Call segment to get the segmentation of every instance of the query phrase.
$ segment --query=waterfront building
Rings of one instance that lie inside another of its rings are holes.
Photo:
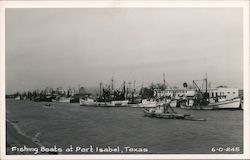
[[[185,99],[188,97],[194,97],[198,90],[194,89],[182,88],[184,89],[164,89],[166,90],[156,89],[154,91],[154,96],[158,98],[166,96],[169,97],[176,99]],[[239,89],[237,88],[219,87],[215,88],[208,88],[207,91],[209,95],[209,99],[210,98],[222,97],[226,99],[231,99],[236,98],[240,96],[239,93]],[[205,89],[202,89],[201,92],[205,92]]]
[[[56,90],[56,94],[59,95],[63,95],[65,93],[62,87],[58,87]]]
[[[208,89],[209,97],[212,98],[219,97],[223,97],[227,99],[231,99],[239,97],[239,89],[237,88],[230,88],[222,87],[218,87],[213,89]]]
[[[84,87],[80,87],[79,90],[79,94],[85,94],[86,92]]]

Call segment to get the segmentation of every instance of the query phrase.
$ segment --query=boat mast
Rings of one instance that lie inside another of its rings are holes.
[[[102,82],[99,83],[100,89],[100,96],[99,96],[101,99],[102,89]]]
[[[207,73],[206,71],[205,78],[205,90],[206,92],[204,93],[207,93]]]
[[[113,93],[114,87],[114,79],[112,74],[111,85],[111,90]]]
[[[124,98],[125,100],[127,96],[125,95],[127,94],[126,91],[126,82],[124,80],[123,85],[123,90]]]
[[[143,100],[144,96],[143,98],[144,92],[143,88],[143,84],[142,82],[140,93],[141,91],[140,95],[141,93],[141,97]]]
[[[128,85],[127,92],[131,92],[131,82],[129,80]]]
[[[163,82],[164,86],[163,86],[164,100],[164,108],[163,106],[164,110],[164,114],[165,112],[165,110],[167,106],[166,105],[166,95],[165,94],[166,86],[165,73],[163,73]]]
[[[163,73],[163,77],[164,89],[166,88],[166,82],[165,77],[165,73]],[[164,93],[165,93],[165,92],[164,91]]]
[[[132,101],[134,104],[134,100],[135,88],[135,80],[133,82],[133,86],[132,97]]]
[[[135,91],[135,81],[134,79],[133,88],[134,93]]]
[[[207,82],[208,84],[207,79],[207,61],[205,61],[205,92],[207,95],[207,86],[208,88]]]

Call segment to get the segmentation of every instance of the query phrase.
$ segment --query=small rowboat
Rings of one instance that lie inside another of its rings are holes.
[[[44,104],[42,107],[45,108],[52,109],[56,108],[50,104]]]
[[[143,111],[145,116],[150,117],[158,118],[169,119],[181,119],[185,120],[198,121],[206,121],[206,119],[202,118],[196,118],[190,115],[191,114],[186,114],[170,113],[165,113],[160,111],[160,112],[156,110],[151,108],[152,109],[145,109],[144,107]]]

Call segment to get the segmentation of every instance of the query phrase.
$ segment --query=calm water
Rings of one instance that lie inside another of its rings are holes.
[[[197,117],[206,118],[206,122],[200,121],[172,120],[144,117],[142,109],[138,108],[123,107],[117,108],[85,107],[78,104],[58,103],[51,103],[55,108],[48,109],[43,107],[44,102],[21,101],[7,100],[6,106],[7,118],[10,122],[15,122],[16,127],[26,136],[32,138],[36,138],[40,144],[47,147],[51,147],[55,145],[58,147],[67,148],[70,144],[74,147],[78,146],[87,147],[91,145],[95,147],[105,147],[109,146],[122,148],[127,146],[136,147],[147,148],[149,153],[193,153],[197,154],[208,153],[242,153],[243,147],[243,110],[224,110],[210,111],[188,110],[175,109],[181,113],[189,113]],[[241,152],[211,152],[212,147],[240,147]],[[7,142],[9,147],[22,144],[14,144],[22,142],[9,143],[13,137],[13,129],[9,128],[10,123],[7,123]],[[7,154],[14,154],[11,151]]]

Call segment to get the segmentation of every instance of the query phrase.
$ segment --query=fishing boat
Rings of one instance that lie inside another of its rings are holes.
[[[157,118],[172,119],[180,119],[187,120],[202,121],[206,121],[206,119],[202,118],[196,118],[189,114],[181,114],[174,111],[173,107],[174,105],[171,106],[171,102],[173,101],[173,104],[178,103],[176,101],[176,100],[167,99],[167,97],[164,91],[163,99],[159,102],[156,101],[157,106],[155,107],[146,107],[143,109],[144,115],[144,116]],[[165,74],[163,74],[164,89],[166,88],[165,79]]]
[[[190,110],[213,110],[214,108],[214,106],[204,105],[189,105],[186,103],[182,102],[181,104],[180,102],[180,108]]]
[[[79,98],[80,107],[81,106],[97,106],[98,104],[97,103],[94,99],[88,98]]]
[[[143,99],[141,103],[137,103],[131,104],[129,102],[129,106],[132,107],[137,107],[146,108],[150,108],[160,106],[164,104],[164,101],[159,101],[147,99]],[[177,105],[177,100],[173,100],[171,101],[172,100],[167,100],[167,103],[170,103],[170,106],[175,108]]]
[[[21,98],[22,97],[19,96],[15,97],[15,100],[21,100]]]
[[[213,103],[209,103],[208,106],[212,106],[214,110],[215,109],[240,109],[241,107],[241,99],[239,98],[233,98],[235,99],[231,99],[217,102]]]
[[[58,100],[58,102],[66,103],[70,103],[70,98],[68,97],[60,97]]]
[[[236,99],[232,99],[216,102],[210,103],[206,105],[188,105],[185,103],[181,103],[180,105],[182,109],[200,110],[214,110],[219,109],[217,110],[222,109],[242,109],[242,103],[240,98],[234,98]]]
[[[50,104],[45,104],[41,107],[49,109],[51,108],[52,109],[56,108]]]
[[[100,93],[100,97],[96,99],[97,105],[97,106],[110,107],[121,107],[128,106],[129,100],[126,99],[126,85],[125,80],[119,89],[115,90],[114,91],[113,84],[113,79],[112,77],[112,81],[111,90],[108,86],[108,88],[103,88],[101,87],[102,83],[100,84],[100,92],[102,88],[102,95],[101,92]],[[120,88],[122,88],[121,92],[120,89]]]
[[[145,99],[144,100],[143,98],[142,103],[138,103],[136,107],[150,108],[160,106],[164,104],[164,101],[160,101]],[[166,103],[169,103],[171,107],[176,107],[177,105],[177,100],[166,100]]]
[[[224,96],[217,96],[214,98],[209,97],[209,93],[207,91],[207,80],[206,78],[202,80],[205,81],[205,87],[206,85],[205,92],[203,92],[201,91],[201,87],[200,89],[194,80],[193,83],[195,87],[196,85],[197,90],[195,96],[191,98],[189,98],[185,101],[179,104],[182,109],[201,110],[206,110],[225,109],[240,109],[241,107],[241,98],[236,98],[228,99]]]
[[[159,106],[158,106],[154,108],[143,108],[144,116],[156,118],[171,119],[181,119],[185,120],[200,121],[206,121],[206,119],[202,118],[196,118],[189,114],[184,114],[176,113],[172,108],[170,105],[170,103],[166,104],[163,105]]]
[[[121,107],[128,106],[129,100],[126,99],[125,94],[125,83],[124,81],[122,91],[117,90],[113,90],[113,86],[111,90],[108,86],[108,88],[104,88],[102,85],[102,83],[100,83],[100,96],[96,98],[88,98],[90,97],[84,98],[80,98],[79,101],[80,105],[83,106],[88,106],[105,107]]]
[[[168,113],[164,113],[160,110],[159,109],[155,109],[149,108],[151,109],[143,109],[145,116],[152,117],[160,118],[171,119],[184,119],[186,117],[191,116],[187,114]]]
[[[80,98],[79,102],[81,106],[88,106],[103,107],[118,107],[127,106],[128,104],[128,100],[114,101],[98,101],[94,99],[88,98],[85,99],[81,98]]]
[[[141,101],[143,102],[138,105],[140,107],[146,108],[150,108],[159,106],[163,105],[163,102],[160,102],[153,99],[144,99]]]
[[[167,103],[170,103],[170,106],[175,108],[176,106],[177,108],[177,100],[169,100],[171,99],[167,100]]]
[[[101,103],[100,102],[100,106],[115,107],[117,107],[122,106],[120,107],[124,106],[128,106],[128,102],[130,101],[126,100],[119,100],[121,101],[117,100],[115,100],[108,103],[106,101],[105,104]]]

